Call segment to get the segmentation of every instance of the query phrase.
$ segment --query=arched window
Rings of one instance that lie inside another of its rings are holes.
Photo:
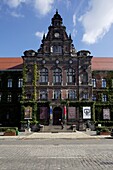
[[[56,68],[53,73],[53,83],[56,84],[61,84],[62,80],[62,72],[60,68]]]
[[[43,100],[47,100],[48,96],[47,94],[47,90],[41,90],[40,93],[40,99]]]
[[[74,90],[69,90],[68,93],[68,98],[71,99],[76,99],[77,98],[76,93],[76,91]]]
[[[75,79],[75,70],[71,68],[70,67],[67,71],[67,83],[70,84],[75,84],[76,80]]]
[[[42,68],[40,71],[40,83],[48,83],[48,69],[46,68]]]
[[[55,90],[54,93],[54,99],[61,99],[61,90]]]

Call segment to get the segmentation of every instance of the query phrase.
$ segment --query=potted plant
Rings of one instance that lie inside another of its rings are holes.
[[[106,128],[101,129],[100,134],[101,135],[110,135],[110,133],[109,129],[105,127]]]
[[[30,121],[30,123],[31,131],[36,132],[40,131],[39,125],[38,121],[34,120],[32,121]]]
[[[4,133],[4,136],[16,136],[16,130],[14,129],[9,129],[11,128],[7,129]]]

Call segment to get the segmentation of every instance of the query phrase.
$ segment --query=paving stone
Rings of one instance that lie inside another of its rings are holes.
[[[75,144],[69,145],[40,145],[33,145],[31,142],[31,145],[23,144],[25,145],[18,144],[20,145],[9,145],[4,144],[0,145],[0,170],[52,170],[109,170],[113,170],[113,148],[112,150],[113,145],[102,145],[90,144],[90,146],[86,144],[82,144],[74,145]]]

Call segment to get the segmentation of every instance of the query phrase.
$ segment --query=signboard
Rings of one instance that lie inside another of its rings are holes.
[[[103,109],[103,119],[107,119],[110,120],[110,109]]]
[[[76,112],[75,107],[68,107],[68,119],[75,119],[76,117]]]
[[[43,120],[48,118],[48,108],[46,107],[40,107],[40,119],[42,119]]]
[[[32,107],[28,106],[26,108],[25,106],[24,119],[32,119]]]
[[[83,119],[91,119],[91,107],[83,107]]]

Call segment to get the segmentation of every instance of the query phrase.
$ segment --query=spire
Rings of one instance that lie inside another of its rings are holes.
[[[43,35],[43,41],[45,38],[45,32]]]
[[[56,9],[56,14],[58,14],[58,9]]]
[[[71,32],[69,35],[69,39],[71,39]]]
[[[62,19],[58,12],[58,9],[56,9],[56,14],[53,16],[52,21],[52,25],[55,26],[61,26],[62,24]]]
[[[42,43],[43,43],[45,39],[45,33],[43,34]]]

